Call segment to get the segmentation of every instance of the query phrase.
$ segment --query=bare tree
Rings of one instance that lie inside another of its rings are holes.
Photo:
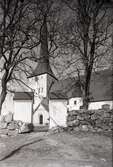
[[[69,49],[70,53],[73,57],[74,54],[74,59],[72,59],[69,63],[70,66],[75,63],[76,63],[75,69],[78,74],[78,76],[80,83],[83,95],[83,100],[84,108],[88,108],[88,104],[90,97],[90,84],[92,72],[95,67],[96,69],[98,65],[104,56],[109,56],[107,55],[111,45],[111,25],[113,21],[110,16],[110,10],[108,10],[109,5],[106,8],[106,4],[104,0],[94,1],[96,0],[75,0],[71,1],[71,3],[67,0],[63,0],[63,1],[68,7],[71,14],[70,15],[67,20],[64,19],[62,31],[63,35],[61,41],[62,39],[62,45],[64,49],[66,45],[66,50]],[[84,76],[85,77],[81,76],[81,69]]]
[[[3,0],[5,1],[0,0],[0,19],[0,59],[1,79],[1,83],[0,106],[0,112],[1,114],[2,105],[6,97],[7,93],[7,91],[12,91],[8,88],[11,83],[18,82],[28,87],[28,85],[24,82],[23,78],[25,78],[25,76],[29,76],[30,71],[31,73],[32,67],[30,61],[36,61],[36,63],[41,58],[36,56],[39,54],[36,55],[32,49],[36,48],[38,46],[42,47],[43,53],[47,54],[48,62],[51,56],[53,56],[54,52],[57,48],[55,41],[57,23],[58,19],[59,7],[56,2],[51,0],[45,1],[46,0],[40,1],[35,0],[31,1],[27,0],[22,1],[18,0]],[[44,23],[47,26],[45,32],[42,30],[44,27]]]
[[[30,67],[26,61],[31,59],[29,52],[33,47],[37,46],[40,42],[37,38],[35,34],[33,33],[35,28],[35,24],[37,23],[38,19],[39,18],[35,19],[35,18],[32,11],[32,5],[33,4],[29,5],[30,2],[27,0],[23,1],[17,0],[3,0],[5,1],[0,0],[0,58],[1,78],[1,84],[0,105],[0,115],[1,113],[2,105],[5,99],[8,89],[8,83],[15,80],[24,83],[19,77],[17,73],[19,72],[27,74],[28,71],[27,71],[25,67]]]

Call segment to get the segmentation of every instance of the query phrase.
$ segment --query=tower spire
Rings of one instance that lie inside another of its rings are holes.
[[[48,59],[49,60],[48,45],[48,38],[47,23],[46,16],[45,14],[43,21],[43,23],[41,27],[40,34],[40,39],[41,43],[40,52],[40,58],[43,58],[43,60],[47,60]]]
[[[46,16],[45,14],[43,21],[43,23],[41,27],[40,34],[40,39],[41,43],[40,50],[40,61],[39,59],[38,64],[33,72],[33,74],[29,77],[32,77],[47,73],[48,74],[54,78],[56,79],[56,78],[51,69],[49,62],[49,58],[48,43],[48,36],[47,23]]]

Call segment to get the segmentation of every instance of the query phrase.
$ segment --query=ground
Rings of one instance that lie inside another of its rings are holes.
[[[51,134],[46,132],[42,132],[38,133],[34,132],[36,133],[23,134],[13,137],[4,137],[0,138],[0,167],[111,167],[112,165],[112,142],[111,137],[103,135],[103,134],[76,132],[77,133],[69,134],[68,132],[64,132],[55,134]]]

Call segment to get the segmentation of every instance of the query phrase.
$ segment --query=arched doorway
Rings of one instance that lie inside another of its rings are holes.
[[[39,124],[43,124],[43,116],[42,113],[39,117]]]

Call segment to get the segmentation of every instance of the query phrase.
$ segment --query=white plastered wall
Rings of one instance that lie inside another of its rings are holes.
[[[67,106],[69,111],[74,110],[79,110],[81,108],[79,107],[83,105],[83,103],[82,98],[76,97],[74,98],[70,98],[68,102],[68,106]],[[76,104],[75,105],[75,103],[76,103]]]
[[[108,104],[110,107],[111,110],[113,107],[113,101],[101,101],[99,102],[93,102],[89,103],[89,109],[101,109],[102,107],[102,105]]]
[[[37,81],[37,93],[40,95],[38,96],[46,97],[47,95],[47,74],[44,74],[36,77],[38,78]]]
[[[30,100],[15,100],[14,103],[14,120],[20,120],[27,123],[31,123],[32,121],[32,101]]]
[[[43,74],[38,76],[30,78],[29,79],[29,87],[30,87],[35,90],[35,93],[40,96],[45,97],[46,97],[47,93],[47,74]]]
[[[81,105],[82,107],[83,103],[82,98],[71,98],[70,100],[69,98],[69,103],[67,107],[69,111],[74,110],[79,110],[80,108]],[[113,101],[100,101],[98,102],[90,102],[89,105],[88,109],[101,109],[102,107],[102,105],[106,104],[110,105],[110,109],[112,109],[113,107]],[[73,103],[76,101],[76,104]]]
[[[67,101],[65,100],[50,100],[49,103],[49,107],[50,121],[50,128],[58,126],[61,126],[66,127],[67,125]]]

